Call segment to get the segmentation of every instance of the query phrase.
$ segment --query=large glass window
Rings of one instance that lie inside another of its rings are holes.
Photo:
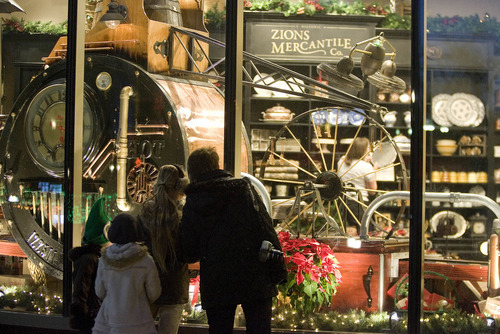
[[[85,245],[91,237],[85,228],[94,203],[101,203],[108,219],[123,211],[137,215],[150,197],[161,166],[172,162],[185,167],[188,155],[199,146],[215,146],[221,158],[226,158],[228,129],[226,85],[235,76],[226,65],[235,60],[243,95],[235,97],[242,113],[241,133],[236,134],[237,168],[250,176],[264,198],[284,248],[289,282],[278,286],[279,294],[274,300],[272,327],[280,330],[379,332],[384,331],[405,332],[412,328],[411,315],[418,314],[424,319],[418,324],[425,332],[486,330],[495,315],[500,285],[498,262],[498,234],[500,211],[500,143],[496,137],[500,128],[499,22],[500,10],[497,1],[436,1],[384,0],[377,2],[326,0],[246,1],[227,12],[226,1],[86,0],[82,24],[68,25],[68,2],[52,0],[45,11],[19,0],[20,9],[2,14],[2,88],[0,154],[0,198],[3,215],[0,225],[0,323],[16,324],[33,314],[69,316],[68,306],[73,298],[71,248]],[[190,264],[190,299],[184,311],[181,326],[207,326],[199,286],[199,264]],[[225,59],[234,42],[226,37],[241,28],[242,59]],[[422,212],[409,202],[414,193],[422,194]],[[422,284],[421,300],[414,303],[411,288]],[[234,326],[244,327],[244,312],[237,312]],[[229,14],[244,20],[229,27]],[[422,240],[413,234],[422,225]],[[412,43],[421,39],[425,52]],[[412,175],[418,163],[423,175]]]
[[[63,315],[64,241],[72,236],[66,232],[65,224],[67,208],[65,197],[68,191],[64,181],[65,135],[67,129],[65,108],[66,98],[66,71],[64,57],[66,50],[53,51],[67,39],[67,4],[54,2],[53,10],[57,9],[57,13],[39,9],[34,5],[23,3],[2,5],[2,36],[1,40],[2,60],[2,90],[1,171],[2,175],[1,196],[2,219],[0,225],[0,303],[3,310],[30,314]],[[97,123],[95,112],[96,102],[87,97],[85,105],[85,123],[89,125]],[[94,147],[92,139],[95,135],[88,131],[85,143],[85,155],[89,157]],[[82,222],[78,221],[76,225],[81,226]]]

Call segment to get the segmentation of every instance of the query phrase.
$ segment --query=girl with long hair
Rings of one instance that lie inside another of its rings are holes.
[[[165,165],[160,168],[158,177],[153,187],[153,197],[144,203],[139,219],[148,232],[149,236],[147,244],[159,271],[162,289],[161,295],[154,303],[152,309],[153,314],[159,317],[158,326],[158,332],[162,334],[177,333],[183,310],[185,305],[188,301],[189,280],[187,263],[182,262],[179,252],[180,248],[179,232],[184,194],[184,190],[188,183],[188,178],[180,165]]]

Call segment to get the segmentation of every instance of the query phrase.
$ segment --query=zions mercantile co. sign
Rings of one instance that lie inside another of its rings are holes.
[[[348,55],[351,49],[358,43],[374,36],[374,27],[366,25],[341,24],[334,22],[320,22],[316,23],[308,21],[303,22],[293,21],[252,21],[247,21],[246,46],[246,51],[260,57],[270,60],[277,61],[281,60],[302,62],[319,61],[335,62]],[[353,58],[360,58],[360,54],[354,53]]]

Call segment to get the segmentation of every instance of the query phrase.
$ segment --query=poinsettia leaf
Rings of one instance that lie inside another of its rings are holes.
[[[303,275],[301,271],[298,271],[296,277],[297,285],[299,285],[303,283],[304,279]]]
[[[311,284],[306,281],[304,281],[304,291],[309,298],[313,298],[312,297],[314,293],[314,288],[313,284]]]
[[[321,306],[323,304],[324,300],[324,299],[323,295],[319,294],[318,293],[317,300],[319,305]]]

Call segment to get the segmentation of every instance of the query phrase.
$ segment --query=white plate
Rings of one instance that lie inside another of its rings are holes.
[[[259,73],[262,75],[256,75],[253,79],[253,83],[263,85],[269,85],[274,79],[270,76],[266,78],[269,75],[266,73]],[[260,96],[265,97],[269,97],[272,95],[272,91],[267,89],[259,88],[254,87],[255,92]]]
[[[339,109],[330,109],[328,113],[327,119],[328,123],[329,123],[333,125],[345,125],[349,124],[349,120],[348,119],[349,112],[345,110]],[[338,121],[337,119],[338,116]]]
[[[346,145],[350,145],[354,140],[354,138],[345,138],[341,139],[339,143],[342,144]]]
[[[397,153],[395,149],[391,143],[386,141],[381,144],[374,149],[372,157],[372,163],[378,165],[378,167],[383,167],[387,166],[395,161],[397,156]]]
[[[432,118],[435,123],[441,126],[446,126],[448,127],[452,125],[447,117],[446,110],[446,106],[447,102],[452,96],[448,94],[438,94],[432,98]]]
[[[341,125],[348,125],[349,123],[349,111],[340,109],[342,110],[339,111],[339,117],[338,124]]]
[[[270,87],[277,88],[283,90],[290,90],[290,88],[288,84],[284,81],[280,80],[270,84]],[[285,98],[283,97],[289,97],[290,95],[286,93],[279,91],[272,91],[273,96]]]
[[[328,145],[334,145],[336,142],[336,140],[331,138],[318,138],[320,139],[313,138],[311,141],[311,142],[316,144],[316,143]]]
[[[433,216],[430,221],[430,225],[432,233],[436,233],[440,224],[452,223],[456,228],[456,233],[449,235],[443,236],[446,238],[453,238],[453,239],[461,237],[465,232],[467,230],[468,224],[464,217],[456,212],[450,211],[440,211]]]
[[[363,124],[366,118],[364,115],[366,115],[364,111],[361,109],[356,108],[356,109],[353,110],[349,112],[348,119],[349,123],[356,126]]]
[[[472,126],[475,127],[479,126],[483,121],[485,116],[485,107],[482,101],[476,96],[471,94],[467,94],[470,98],[472,103],[474,103],[476,107],[477,113],[477,117],[475,121],[473,122]]]
[[[292,91],[297,92],[301,92],[304,90],[305,90],[303,86],[304,85],[304,81],[300,79],[296,78],[290,78],[286,81],[288,81],[292,89]],[[290,88],[289,86],[288,89]]]
[[[446,104],[446,111],[448,119],[452,124],[458,126],[463,127],[467,127],[472,126],[478,117],[478,113],[476,105],[472,102],[469,94],[461,93],[455,93],[451,97]]]
[[[328,115],[329,112],[326,110],[321,110],[314,112],[311,114],[312,120],[315,125],[322,125],[326,123]]]
[[[291,120],[283,120],[267,119],[259,119],[259,121],[266,122],[282,123],[287,123]]]
[[[339,117],[338,116],[339,120],[341,115],[341,110],[339,109],[330,109],[328,113],[327,120],[327,122],[333,125],[337,125],[337,112]]]

